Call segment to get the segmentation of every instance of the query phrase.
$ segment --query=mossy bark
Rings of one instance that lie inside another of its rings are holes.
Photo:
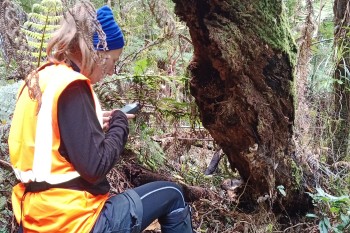
[[[290,35],[283,11],[282,1],[262,0],[239,1],[235,0],[222,1],[218,0],[173,0],[176,4],[175,12],[186,23],[189,28],[194,47],[194,56],[189,68],[191,79],[191,92],[195,99],[200,111],[202,123],[209,131],[228,157],[232,168],[236,168],[244,180],[248,182],[246,193],[250,204],[256,204],[259,197],[268,196],[267,202],[274,207],[282,207],[274,210],[283,210],[293,213],[305,210],[307,199],[300,181],[300,168],[293,158],[295,150],[293,139],[294,105],[294,89],[293,76],[296,53],[296,48]],[[287,196],[282,196],[276,187],[282,185],[285,189]]]
[[[341,54],[337,61],[334,77],[338,81],[334,83],[334,99],[335,111],[334,122],[331,129],[334,134],[334,139],[332,144],[333,154],[334,156],[328,158],[328,163],[332,164],[333,163],[347,158],[349,150],[350,130],[350,91],[349,93],[350,84],[348,72],[350,61],[350,53],[348,48],[350,43],[350,40],[348,36],[350,23],[350,19],[346,11],[347,11],[350,4],[348,0],[334,0],[334,22],[335,20],[334,45],[336,54]]]

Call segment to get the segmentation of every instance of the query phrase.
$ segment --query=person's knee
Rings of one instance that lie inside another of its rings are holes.
[[[181,193],[182,196],[183,194],[183,190],[181,186],[174,182],[166,181],[166,186],[171,187],[172,187],[172,188],[177,190],[177,192]]]
[[[177,184],[178,183],[167,181],[163,181],[165,182],[165,186],[168,186],[178,190],[181,194],[183,194],[183,190],[182,187]]]
[[[184,196],[182,188],[177,184],[173,182],[167,182],[166,187],[169,188],[168,197],[169,198],[173,200],[173,203],[174,207],[172,208],[182,208],[186,205]]]

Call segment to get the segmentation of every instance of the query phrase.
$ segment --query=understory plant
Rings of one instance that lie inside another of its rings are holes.
[[[312,199],[314,205],[318,208],[317,214],[310,213],[305,216],[319,220],[318,226],[321,233],[326,233],[330,232],[341,233],[350,231],[350,200],[349,195],[335,196],[327,193],[321,188],[316,188],[317,193],[308,193]]]

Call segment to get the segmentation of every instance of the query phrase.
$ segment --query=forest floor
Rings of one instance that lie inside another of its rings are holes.
[[[195,131],[186,129],[151,138],[159,144],[163,150],[166,158],[161,165],[151,168],[147,164],[155,164],[143,161],[142,165],[137,155],[133,151],[127,150],[122,161],[110,174],[109,179],[114,191],[119,192],[123,191],[127,188],[131,188],[155,180],[164,180],[173,181],[179,184],[184,190],[185,197],[192,208],[192,218],[193,228],[196,232],[219,233],[267,233],[271,232],[296,233],[304,233],[302,232],[314,233],[318,232],[318,227],[316,223],[302,216],[296,218],[292,218],[282,213],[277,215],[267,206],[262,206],[252,208],[250,203],[242,201],[245,189],[245,184],[240,178],[239,174],[232,170],[225,156],[217,147],[209,134],[204,130]],[[215,170],[209,175],[205,174],[215,154],[221,157]],[[156,221],[143,232],[151,233],[160,232],[160,225]]]
[[[252,233],[283,232],[287,233],[298,232],[318,233],[318,226],[313,222],[305,222],[302,217],[296,221],[291,219],[286,225],[279,222],[279,217],[263,206],[256,209],[249,209],[249,203],[242,204],[241,199],[245,189],[244,183],[240,179],[239,175],[230,168],[225,156],[221,153],[221,159],[215,171],[209,175],[204,174],[214,155],[218,150],[208,133],[201,130],[195,133],[190,130],[183,130],[170,134],[165,134],[151,138],[154,143],[153,147],[161,146],[163,153],[156,155],[149,141],[145,146],[138,136],[131,135],[128,146],[124,152],[121,160],[109,174],[108,178],[112,186],[111,193],[119,193],[127,189],[155,180],[167,180],[176,182],[183,187],[186,199],[192,207],[193,227],[196,232],[219,233]],[[12,213],[10,196],[12,187],[16,182],[8,162],[8,154],[0,153],[1,166],[0,175],[0,233],[7,233],[16,232],[18,227]],[[160,232],[160,226],[156,221],[143,232],[153,233]],[[144,151],[146,146],[149,151]]]

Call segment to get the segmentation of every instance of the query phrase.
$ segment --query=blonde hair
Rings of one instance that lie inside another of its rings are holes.
[[[88,78],[93,72],[95,66],[103,61],[100,56],[102,56],[93,48],[93,36],[95,32],[97,32],[102,45],[106,45],[105,39],[106,37],[97,18],[95,7],[89,2],[85,1],[76,4],[72,9],[69,9],[62,19],[60,29],[58,29],[48,43],[47,52],[48,60],[55,63],[59,63],[63,62],[71,65],[72,60],[77,60],[81,62],[80,67],[80,72]]]

